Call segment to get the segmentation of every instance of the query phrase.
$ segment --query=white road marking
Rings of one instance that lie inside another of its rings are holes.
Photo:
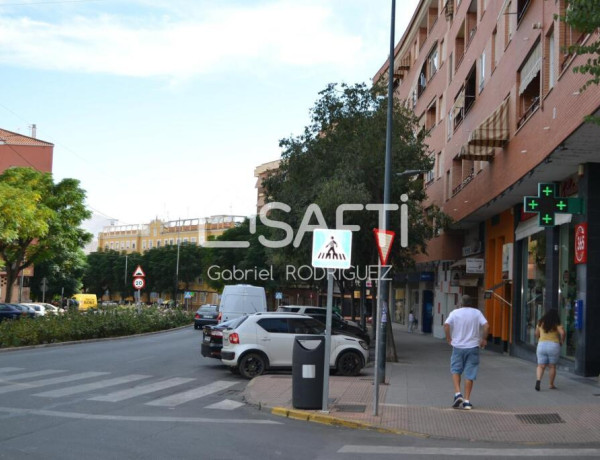
[[[252,424],[281,425],[282,422],[267,420],[229,419],[220,419],[212,417],[208,418],[192,417],[173,417],[161,416],[157,417],[145,416],[126,416],[65,412],[45,410],[25,409],[5,407],[0,407],[0,412],[3,412],[21,416],[27,416],[32,415],[68,418],[72,419],[122,421],[131,422],[129,421],[148,422],[164,422],[171,423],[175,422],[192,423],[231,424]]]
[[[244,405],[245,404],[237,401],[236,401],[225,399],[225,400],[215,403],[205,407],[205,409],[231,410],[237,409],[238,408]]]
[[[83,373],[48,379],[26,383],[16,383],[10,386],[0,387],[0,394],[29,389],[52,385],[55,384],[65,383],[80,380],[95,377],[108,374],[108,372],[87,372]]]
[[[186,402],[206,396],[228,388],[239,383],[238,381],[216,381],[207,385],[184,392],[179,393],[146,403],[147,405],[156,406],[176,406]]]
[[[92,383],[80,385],[34,394],[34,396],[45,397],[60,397],[77,394],[104,388],[147,378],[151,377],[147,375],[132,375],[99,381]]]
[[[600,449],[584,448],[529,448],[525,447],[517,449],[511,448],[502,449],[482,448],[444,448],[422,447],[382,446],[354,445],[347,445],[338,450],[338,453],[353,454],[407,455],[424,455],[437,457],[442,456],[456,456],[460,457],[473,456],[480,456],[485,458],[494,457],[571,457],[577,458],[586,457],[595,457],[600,455]]]
[[[10,367],[2,367],[4,368],[0,368],[0,374],[3,374],[8,372],[12,372],[22,370],[24,370],[24,368]]]
[[[28,372],[19,374],[8,375],[0,377],[0,382],[8,381],[9,383],[15,380],[26,379],[34,377],[38,377],[50,375],[59,373],[66,372],[65,370],[43,370],[39,371]]]
[[[150,384],[143,385],[139,385],[129,389],[120,390],[106,395],[89,398],[89,400],[109,402],[118,402],[123,400],[158,391],[186,383],[195,380],[194,378],[172,378],[170,379]]]

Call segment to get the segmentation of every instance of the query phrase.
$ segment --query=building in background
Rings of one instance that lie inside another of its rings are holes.
[[[280,160],[276,160],[274,161],[268,162],[260,165],[255,168],[254,175],[257,179],[256,185],[257,193],[257,214],[260,213],[261,208],[266,204],[266,192],[263,186],[263,181],[269,177],[278,169],[280,164]]]
[[[31,125],[31,136],[27,136],[2,129],[0,129],[0,172],[13,167],[30,167],[39,171],[52,173],[53,151],[54,145],[36,138],[36,125]],[[19,278],[19,283],[13,286],[13,299],[30,300],[30,294],[27,279],[33,275],[34,267],[28,267]],[[0,274],[0,300],[4,301],[7,287],[6,282],[6,272],[1,271]]]
[[[535,324],[547,309],[557,308],[568,336],[561,350],[561,365],[583,376],[600,374],[600,337],[593,327],[600,323],[600,291],[590,288],[600,281],[600,214],[593,211],[600,208],[600,126],[584,122],[585,115],[600,115],[600,93],[595,85],[582,93],[580,89],[589,77],[573,72],[573,68],[586,62],[587,57],[568,54],[565,47],[574,43],[588,43],[598,39],[597,33],[585,35],[554,18],[565,13],[568,1],[421,0],[407,28],[394,50],[394,95],[417,115],[422,127],[430,131],[428,142],[434,166],[424,177],[428,195],[428,205],[438,205],[455,223],[428,244],[428,254],[416,256],[417,271],[403,274],[395,285],[398,308],[405,310],[397,318],[405,317],[408,310],[416,311],[422,331],[443,338],[443,323],[463,292],[476,297],[490,324],[492,349],[535,360]],[[570,213],[553,211],[547,215],[523,210],[524,196],[569,199],[580,208]],[[388,65],[386,61],[373,80],[387,81]]]
[[[127,253],[137,252],[143,253],[151,249],[170,245],[187,244],[202,245],[211,238],[219,236],[228,229],[232,228],[242,222],[246,217],[230,215],[219,215],[206,218],[182,219],[167,221],[156,219],[147,224],[125,225],[106,225],[98,235],[98,250],[114,250]]]

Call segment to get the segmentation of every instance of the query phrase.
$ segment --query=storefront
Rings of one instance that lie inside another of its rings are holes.
[[[586,164],[582,174],[556,184],[560,197],[581,199],[582,211],[571,214],[556,214],[553,226],[540,227],[537,215],[523,214],[521,205],[515,208],[514,289],[514,315],[513,322],[515,346],[511,350],[511,354],[535,361],[535,327],[541,317],[551,308],[557,309],[566,333],[566,339],[562,346],[559,366],[580,375],[597,376],[600,372],[600,341],[597,326],[600,316],[600,289],[589,289],[600,282],[600,239],[595,236],[600,228],[600,216],[594,211],[600,198],[600,185],[590,177],[600,177],[600,164]]]

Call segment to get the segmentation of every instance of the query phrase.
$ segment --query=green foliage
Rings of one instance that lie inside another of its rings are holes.
[[[19,272],[28,267],[68,253],[74,253],[91,239],[92,235],[79,228],[82,221],[89,217],[90,213],[84,206],[85,193],[79,186],[79,181],[72,179],[65,179],[54,185],[51,174],[38,171],[31,168],[11,168],[4,171],[0,176],[0,256],[4,262],[7,275],[7,285],[12,286]],[[6,301],[10,302],[13,289],[6,289]]]
[[[576,30],[586,34],[593,34],[600,26],[600,0],[570,0],[565,16],[559,17],[559,20],[563,21]],[[581,91],[585,90],[591,85],[596,85],[600,84],[600,40],[596,39],[595,41],[589,40],[584,44],[582,43],[573,44],[567,48],[567,52],[576,55],[588,55],[586,63],[573,68],[574,73],[587,74],[591,78],[582,86]],[[600,125],[600,117],[588,116],[586,120]]]
[[[49,315],[32,319],[6,320],[0,322],[0,348],[14,347],[103,338],[123,336],[165,330],[190,324],[193,320],[193,313],[177,309],[164,310],[157,308],[144,308],[139,312],[134,309],[113,309],[91,313],[70,312],[63,315]]]
[[[362,83],[353,86],[330,84],[322,92],[312,111],[312,121],[300,136],[283,139],[279,144],[284,150],[278,173],[264,183],[271,201],[287,203],[292,208],[289,213],[278,211],[272,212],[273,218],[288,223],[293,229],[298,229],[308,207],[313,203],[318,205],[329,228],[334,228],[336,223],[336,209],[341,204],[383,204],[387,119],[387,100],[381,88],[369,88]],[[403,251],[394,250],[394,265],[399,266],[407,265],[410,254],[425,250],[426,243],[433,233],[432,222],[441,220],[441,215],[436,208],[431,208],[426,215],[420,205],[426,197],[421,177],[396,176],[405,170],[430,170],[434,161],[428,154],[425,140],[427,133],[421,129],[415,116],[398,101],[394,101],[391,160],[392,176],[390,197],[392,202],[401,205],[400,196],[407,193],[410,219],[409,248]],[[353,233],[353,265],[377,264],[376,247],[372,229],[380,227],[377,211],[364,211],[344,213],[344,225],[360,225],[361,231]],[[305,237],[300,246],[283,248],[275,258],[299,265],[310,263],[311,238]],[[400,224],[399,211],[389,214],[388,228],[399,230]],[[318,223],[313,219],[310,224]]]

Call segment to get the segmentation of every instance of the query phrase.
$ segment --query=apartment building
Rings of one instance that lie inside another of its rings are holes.
[[[151,249],[170,245],[187,244],[202,245],[212,237],[218,237],[228,229],[242,222],[246,217],[230,215],[217,215],[206,218],[182,219],[170,221],[164,221],[156,219],[147,224],[125,225],[114,225],[106,226],[98,235],[98,250],[114,250],[127,253],[137,252],[143,253]]]
[[[255,167],[254,176],[258,179],[255,186],[257,190],[257,214],[259,214],[262,207],[266,204],[267,200],[266,191],[263,185],[263,181],[268,178],[278,170],[280,164],[280,160],[273,160],[275,161],[268,162]]]
[[[54,144],[37,139],[35,125],[32,125],[32,129],[31,136],[28,136],[2,129],[0,129],[0,172],[13,167],[30,167],[39,171],[46,172],[52,172],[53,152]],[[12,286],[13,292],[12,299],[30,299],[30,290],[27,282]],[[7,282],[6,277],[6,272],[2,271],[0,275],[0,298],[3,301],[6,297]],[[33,276],[34,267],[29,267],[23,271],[23,277],[27,278]]]
[[[428,144],[436,166],[425,177],[429,203],[437,205],[454,220],[452,227],[430,242],[427,254],[416,257],[417,271],[406,274],[395,286],[399,308],[417,311],[422,330],[443,338],[443,323],[464,292],[476,297],[490,324],[492,349],[535,360],[535,324],[549,308],[557,308],[568,336],[561,349],[561,365],[582,376],[600,374],[600,337],[593,329],[600,321],[600,291],[593,289],[600,275],[600,202],[600,126],[584,122],[585,115],[600,114],[600,92],[596,86],[580,91],[588,77],[572,71],[588,58],[567,53],[565,46],[598,40],[597,34],[585,35],[554,18],[566,12],[567,0],[421,0],[408,27],[394,49],[394,95],[414,111],[430,134]],[[386,61],[373,79],[387,81],[389,67]],[[553,206],[559,203],[572,203],[568,213]],[[544,213],[534,211],[541,202]],[[533,200],[524,208],[525,196]]]

